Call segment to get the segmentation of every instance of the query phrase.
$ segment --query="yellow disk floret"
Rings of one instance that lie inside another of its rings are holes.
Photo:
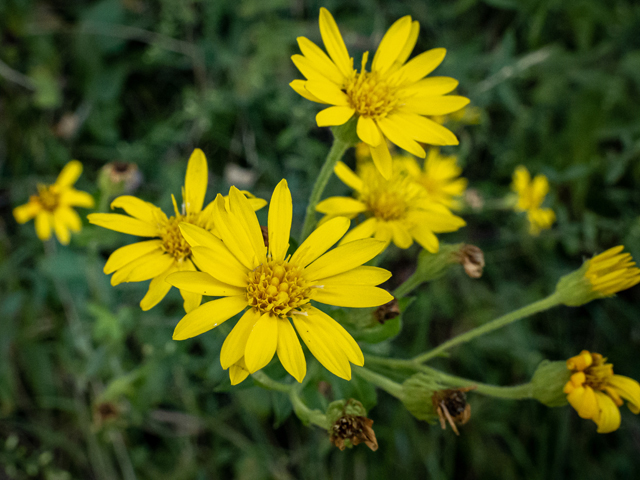
[[[282,261],[270,261],[251,271],[248,275],[247,298],[249,305],[257,309],[262,313],[270,312],[281,317],[285,317],[291,311],[309,302],[310,286],[301,274],[301,270],[298,266]]]

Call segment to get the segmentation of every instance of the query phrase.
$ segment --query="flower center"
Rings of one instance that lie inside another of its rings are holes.
[[[398,192],[388,191],[376,191],[367,196],[366,203],[369,208],[373,213],[376,218],[387,221],[399,220],[404,217],[407,210],[406,202]]]
[[[189,245],[183,237],[179,228],[179,223],[186,222],[195,224],[195,222],[191,221],[185,216],[177,215],[169,218],[168,221],[160,226],[160,237],[163,243],[162,245],[162,249],[180,261],[190,256],[191,254],[191,250]]]
[[[48,185],[39,184],[37,186],[38,192],[38,196],[33,196],[41,205],[45,210],[52,212],[58,207],[59,201],[59,194],[58,190],[55,185],[46,186]]]
[[[610,378],[614,375],[613,370],[613,365],[605,363],[607,360],[600,355],[592,352],[593,361],[592,365],[585,369],[584,371],[586,379],[586,384],[595,390],[604,390],[607,385]]]
[[[249,305],[257,309],[262,313],[272,312],[276,315],[283,317],[293,310],[309,302],[311,287],[302,275],[302,269],[285,261],[275,261],[271,260],[248,273],[247,298]]]
[[[368,208],[377,219],[388,221],[404,219],[410,206],[415,204],[418,199],[425,196],[422,188],[414,182],[403,172],[397,172],[388,180],[384,179],[377,171],[373,164],[367,163],[359,168],[360,176],[363,180],[364,187],[359,196],[361,201],[366,204]]]
[[[348,79],[343,90],[344,90],[349,99],[350,106],[356,110],[359,115],[376,119],[382,119],[397,105],[398,101],[395,94],[396,88],[391,86],[385,81],[375,72],[367,72],[365,69],[368,57],[368,51],[363,55],[361,73],[354,71],[353,75]]]

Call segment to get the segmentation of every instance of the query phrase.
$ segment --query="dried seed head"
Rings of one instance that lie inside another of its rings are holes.
[[[472,278],[481,278],[485,264],[483,251],[479,247],[468,244],[464,244],[457,253],[456,256],[457,261],[462,265],[467,275]]]
[[[399,307],[398,300],[394,298],[394,299],[389,302],[378,307],[374,312],[374,316],[379,323],[383,324],[387,321],[399,316],[401,312]]]
[[[465,393],[476,388],[476,386],[453,389],[447,389],[438,391],[433,394],[432,399],[433,405],[439,417],[442,430],[446,429],[446,423],[448,422],[455,434],[459,435],[456,425],[463,425],[469,421],[471,414],[471,406],[467,402]]]

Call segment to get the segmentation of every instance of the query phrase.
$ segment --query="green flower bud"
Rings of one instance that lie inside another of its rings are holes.
[[[445,388],[432,377],[426,374],[419,373],[414,375],[405,381],[402,386],[403,390],[403,402],[408,411],[416,418],[427,422],[433,424],[438,421],[439,417],[436,411],[432,400],[434,393]]]
[[[556,294],[560,296],[563,304],[569,306],[581,306],[599,297],[598,293],[593,290],[590,282],[585,276],[588,266],[586,261],[580,269],[564,276],[560,279],[556,287]]]
[[[553,361],[544,360],[537,368],[531,381],[532,389],[532,396],[545,405],[551,407],[557,407],[567,405],[566,395],[563,391],[564,385],[568,382],[572,372],[567,369],[566,361]]]

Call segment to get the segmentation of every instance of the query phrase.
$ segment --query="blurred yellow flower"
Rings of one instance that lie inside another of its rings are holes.
[[[14,217],[18,223],[23,224],[35,217],[35,227],[37,235],[42,241],[48,240],[54,231],[61,244],[66,245],[70,242],[70,231],[79,232],[82,226],[81,219],[72,207],[79,207],[90,208],[94,206],[94,198],[86,192],[76,190],[72,187],[81,174],[83,168],[81,163],[75,159],[66,164],[53,185],[38,184],[38,194],[31,196],[28,203],[17,207],[13,210]]]
[[[466,97],[452,95],[445,96],[457,87],[459,81],[448,77],[424,78],[439,66],[447,52],[442,48],[432,49],[407,61],[417,41],[419,24],[408,15],[395,22],[385,34],[374,56],[370,71],[366,70],[369,52],[363,54],[360,73],[355,69],[337,25],[329,11],[321,7],[319,22],[321,35],[329,57],[316,45],[305,37],[297,37],[302,54],[292,56],[293,62],[306,79],[291,82],[291,87],[304,98],[331,106],[319,112],[316,118],[318,126],[342,125],[357,114],[357,136],[369,145],[374,163],[384,177],[389,178],[393,172],[391,156],[385,139],[422,159],[427,155],[419,142],[435,145],[458,145],[458,140],[452,132],[425,116],[443,115],[459,110],[470,102]]]
[[[523,166],[518,166],[514,172],[513,177],[512,189],[517,193],[517,202],[514,208],[517,211],[526,212],[529,223],[529,231],[531,235],[538,235],[542,229],[550,229],[555,220],[555,214],[553,210],[549,208],[540,208],[549,190],[549,184],[545,175],[537,175],[532,181],[528,170]]]
[[[612,248],[598,255],[587,261],[587,268],[584,275],[590,282],[593,290],[602,296],[611,296],[618,292],[629,288],[640,283],[640,269],[634,268],[636,264],[633,260],[630,253],[621,253],[625,246],[620,245]]]
[[[160,209],[154,205],[132,196],[127,195],[118,197],[111,203],[111,208],[121,208],[130,215],[97,213],[88,215],[90,223],[115,231],[154,239],[128,245],[120,248],[113,252],[106,263],[104,269],[105,274],[113,274],[110,283],[114,286],[124,282],[138,282],[152,279],[147,293],[140,303],[141,308],[146,311],[158,304],[166,295],[172,286],[164,280],[169,274],[178,271],[195,271],[190,247],[181,234],[179,223],[184,222],[199,226],[209,231],[216,231],[212,216],[213,202],[203,209],[204,200],[208,182],[208,169],[206,157],[200,149],[195,149],[189,160],[183,190],[183,202],[181,210],[172,194],[175,215],[169,217]],[[185,290],[181,290],[185,311],[189,312],[201,304],[201,295]],[[266,205],[266,201],[252,197],[249,202],[256,211]]]
[[[404,165],[410,175],[421,185],[425,188],[428,193],[431,200],[447,207],[456,209],[460,207],[460,197],[464,194],[468,181],[464,178],[459,178],[462,170],[457,164],[457,160],[455,156],[445,156],[441,154],[437,148],[431,148],[424,163],[424,168],[422,171],[417,161],[412,157],[403,157]]]
[[[229,369],[231,383],[236,384],[267,365],[276,353],[284,368],[301,383],[306,373],[306,360],[295,330],[319,362],[338,377],[351,379],[350,362],[361,366],[364,362],[362,352],[348,332],[328,315],[310,304],[310,300],[341,307],[370,307],[382,305],[393,298],[389,293],[375,286],[389,279],[391,274],[386,270],[362,265],[383,251],[384,243],[371,239],[356,241],[327,252],[346,232],[350,223],[347,218],[336,218],[319,227],[298,248],[292,255],[287,255],[292,218],[292,199],[286,180],[282,180],[274,190],[269,209],[267,246],[256,216],[247,199],[234,187],[230,189],[228,206],[220,194],[214,202],[213,218],[220,235],[220,239],[198,226],[182,223],[180,227],[191,249],[194,260],[202,272],[180,272],[170,275],[166,280],[172,285],[195,294],[222,297],[204,304],[187,314],[177,325],[173,335],[174,340],[184,340],[211,330],[240,312],[246,310],[223,344],[220,356],[222,368]]]
[[[316,210],[326,215],[322,222],[338,216],[353,218],[364,213],[368,218],[348,233],[342,240],[342,244],[358,239],[373,237],[388,244],[392,241],[400,248],[409,248],[415,240],[425,249],[433,253],[438,251],[439,243],[435,233],[450,232],[455,231],[465,225],[464,219],[452,214],[446,206],[432,200],[426,190],[419,184],[405,170],[403,157],[394,157],[394,173],[388,180],[383,177],[370,161],[358,163],[357,175],[343,163],[338,161],[334,171],[341,180],[355,191],[356,198],[346,197],[330,197],[317,204]]]
[[[567,368],[574,373],[564,387],[564,391],[567,395],[567,400],[578,413],[580,417],[593,420],[598,426],[597,433],[608,433],[616,430],[620,427],[621,417],[618,407],[622,406],[624,398],[629,408],[634,414],[640,413],[640,384],[631,378],[613,374],[613,364],[608,364],[602,355],[583,350],[580,354],[567,360]]]

